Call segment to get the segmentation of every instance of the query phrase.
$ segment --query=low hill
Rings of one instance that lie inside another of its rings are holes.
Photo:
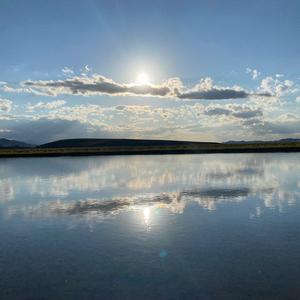
[[[81,139],[70,139],[60,140],[40,145],[39,147],[44,148],[56,148],[85,147],[140,147],[155,146],[159,147],[162,146],[166,147],[171,146],[189,146],[204,145],[202,146],[209,145],[215,145],[219,143],[201,142],[189,142],[183,141],[161,140],[153,140],[131,139],[87,139],[83,138]]]
[[[1,138],[0,141],[0,148],[31,148],[36,146],[34,145],[23,142],[14,140],[10,140],[5,138]]]
[[[70,139],[68,140],[61,140],[45,144],[32,148],[0,148],[0,157],[8,157],[61,156],[75,156],[98,155],[122,155],[171,154],[220,153],[245,153],[268,152],[300,152],[300,142],[282,141],[284,142],[242,143],[216,143],[194,142],[159,140],[146,140],[124,139]]]
[[[259,140],[251,141],[243,141],[245,140],[240,141],[236,141],[232,140],[225,142],[225,144],[260,144],[269,143],[267,144],[274,143],[291,143],[300,142],[300,139],[291,138],[287,138],[285,139],[276,140],[270,141],[263,141]]]

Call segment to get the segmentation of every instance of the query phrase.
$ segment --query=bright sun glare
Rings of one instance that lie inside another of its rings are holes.
[[[138,84],[145,85],[149,83],[149,77],[146,73],[142,72],[143,73],[140,73],[137,77],[136,81]]]
[[[143,210],[143,215],[144,221],[147,227],[148,226],[150,225],[150,218],[151,212],[149,207],[145,207]]]

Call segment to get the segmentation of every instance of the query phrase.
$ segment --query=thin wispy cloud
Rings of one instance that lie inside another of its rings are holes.
[[[255,69],[247,68],[246,71],[246,73],[250,74],[252,79],[255,80],[261,75],[261,71],[260,73],[259,71]]]
[[[64,100],[54,100],[56,101],[44,102],[39,102],[33,105],[29,104],[27,107],[27,111],[29,112],[33,112],[33,111],[41,109],[45,109],[50,110],[58,108],[66,104],[66,101]]]
[[[24,86],[18,87],[14,87],[10,85],[6,84],[1,88],[3,92],[8,93],[25,94],[31,94],[41,96],[49,96],[49,93],[44,92],[40,91]]]
[[[63,67],[61,71],[65,74],[71,75],[69,74],[74,74],[74,72],[71,68],[67,67]]]

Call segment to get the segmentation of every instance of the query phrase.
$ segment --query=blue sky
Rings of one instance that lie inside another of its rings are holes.
[[[35,143],[40,143],[60,138],[93,137],[154,138],[221,141],[232,139],[273,139],[289,137],[300,137],[300,94],[299,89],[300,71],[300,40],[299,1],[90,1],[11,1],[1,0],[0,5],[0,34],[1,38],[0,59],[0,136],[19,139]]]

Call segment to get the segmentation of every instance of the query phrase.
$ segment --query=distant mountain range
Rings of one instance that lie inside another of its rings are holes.
[[[132,139],[92,139],[88,138],[76,139],[67,139],[55,141],[37,146],[35,145],[24,142],[2,138],[0,141],[0,148],[31,148],[35,147],[44,148],[67,148],[74,147],[78,148],[83,147],[130,147],[165,146],[163,147],[172,146],[178,146],[209,145],[215,145],[221,143],[205,142],[195,142],[183,141],[161,140],[154,140]],[[223,144],[251,144],[274,143],[285,143],[300,142],[300,139],[287,138],[274,141],[228,141]]]
[[[6,138],[1,138],[0,141],[0,148],[31,148],[37,146],[35,145],[34,145],[20,141],[5,139]]]

